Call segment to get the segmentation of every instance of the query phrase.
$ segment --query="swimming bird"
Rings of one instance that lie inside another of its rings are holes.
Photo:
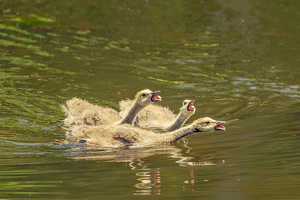
[[[174,131],[163,134],[158,133],[151,131],[128,125],[129,124],[115,125],[89,126],[85,125],[73,126],[67,131],[66,138],[66,143],[84,143],[88,145],[97,145],[103,147],[123,147],[128,146],[141,147],[157,145],[162,144],[168,144],[173,143],[188,135],[200,132],[204,132],[216,130],[225,130],[224,121],[217,121],[208,117],[204,117],[196,120],[191,124],[181,128]]]
[[[62,110],[66,116],[64,122],[65,126],[80,125],[95,125],[95,126],[99,125],[115,123],[117,124],[121,124],[125,123],[132,124],[132,122],[135,118],[138,112],[145,107],[156,101],[161,101],[161,97],[157,94],[161,91],[156,91],[152,92],[149,88],[144,90],[140,91],[135,95],[132,106],[128,110],[126,114],[124,114],[122,118],[117,111],[113,109],[102,106],[92,104],[85,100],[77,98],[73,98],[67,101],[66,104],[62,105]]]
[[[134,122],[134,126],[137,126],[141,128],[147,129],[154,130],[158,132],[169,132],[177,129],[182,127],[187,120],[196,112],[195,105],[195,100],[184,100],[182,106],[179,110],[180,111],[176,116],[169,108],[158,105],[151,105],[145,108],[139,113]],[[128,100],[119,102],[120,108],[120,114],[121,116],[125,114],[126,109],[128,109],[130,104],[132,104],[132,100]]]

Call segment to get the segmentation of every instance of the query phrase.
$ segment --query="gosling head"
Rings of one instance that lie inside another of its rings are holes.
[[[136,102],[142,107],[144,107],[151,104],[152,103],[156,101],[162,101],[161,97],[158,94],[162,91],[152,91],[148,89],[144,89],[146,90],[139,91],[135,96]]]
[[[180,108],[180,112],[185,115],[188,116],[190,116],[194,114],[196,110],[194,104],[195,106],[195,100],[184,100],[183,103],[182,107]]]
[[[211,118],[207,117],[203,117],[198,119],[193,122],[193,126],[195,127],[196,132],[205,132],[217,130],[225,131],[225,127],[221,124],[225,124],[227,122],[223,121],[217,121]]]

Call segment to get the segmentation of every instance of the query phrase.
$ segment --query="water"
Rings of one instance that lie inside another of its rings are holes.
[[[125,199],[151,198],[202,199],[299,199],[300,195],[299,126],[300,75],[299,60],[299,1],[225,1],[106,1],[57,1],[1,0],[0,37],[1,54],[0,59],[0,126],[0,166],[0,195],[2,199],[32,198],[39,199],[115,199],[121,197]],[[119,100],[133,97],[137,91],[146,88],[162,91],[163,105],[177,112],[183,99],[195,99],[197,111],[188,123],[200,117],[209,116],[215,119],[229,121],[224,132],[207,133],[190,136],[173,145],[134,149],[108,149],[61,144],[65,133],[62,127],[63,115],[60,110],[60,104],[75,96],[85,99],[91,102],[117,109]]]

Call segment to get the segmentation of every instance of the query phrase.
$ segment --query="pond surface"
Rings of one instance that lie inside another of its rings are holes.
[[[280,0],[210,1],[187,0],[167,1],[146,0],[142,1],[128,0],[51,1],[45,0],[0,0],[1,7],[0,30],[0,106],[1,110],[0,121],[0,199],[28,198],[33,199],[134,199],[147,198],[170,199],[300,199],[300,193],[300,108],[300,52],[299,48],[300,42],[300,1],[295,0],[285,1]],[[63,116],[59,105],[76,96],[97,104],[117,109],[119,100],[133,97],[136,92],[146,88],[162,91],[163,106],[168,106],[177,113],[184,99],[196,99],[196,113],[187,123],[204,116],[227,121],[226,131],[191,135],[175,144],[135,149],[98,149],[94,147],[62,144],[65,134],[62,125]]]

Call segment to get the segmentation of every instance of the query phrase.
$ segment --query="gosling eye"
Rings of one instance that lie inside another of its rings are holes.
[[[209,120],[208,122],[207,120],[206,124],[210,124]]]
[[[144,94],[143,92],[142,96],[146,96],[145,92]]]
[[[184,102],[184,105],[188,104],[186,103],[188,102]]]

